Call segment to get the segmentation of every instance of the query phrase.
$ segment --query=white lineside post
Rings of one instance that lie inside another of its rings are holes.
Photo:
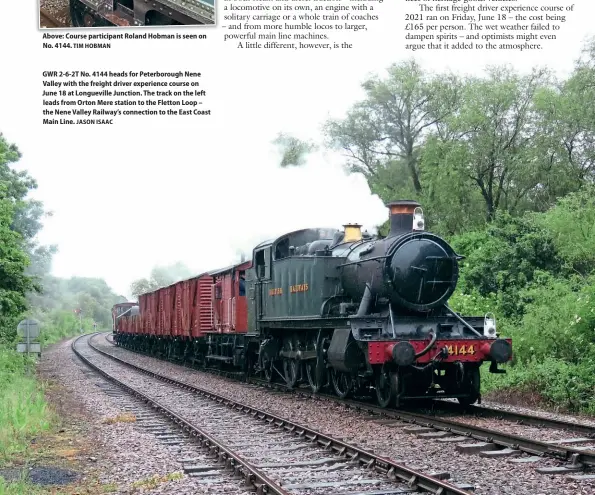
[[[29,320],[27,320],[25,328],[26,328],[26,332],[27,336],[25,359],[26,359],[26,366],[25,368],[27,377],[29,374],[30,376],[30,364],[29,360],[30,346],[30,324]]]

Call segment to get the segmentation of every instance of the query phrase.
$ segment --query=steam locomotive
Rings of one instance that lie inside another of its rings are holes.
[[[214,0],[153,0],[149,1],[131,0],[70,0],[70,16],[74,27],[138,26],[192,25],[215,24],[215,13]]]
[[[270,381],[281,379],[291,388],[306,381],[315,393],[328,386],[342,399],[355,394],[373,392],[381,407],[398,407],[411,400],[455,396],[463,406],[480,401],[480,365],[490,361],[490,373],[504,373],[497,365],[512,359],[512,341],[497,336],[494,315],[462,317],[446,304],[457,286],[459,257],[444,239],[425,230],[423,212],[418,202],[406,200],[389,203],[390,233],[384,238],[363,233],[359,224],[346,224],[343,231],[317,228],[295,231],[255,246],[251,261],[205,274],[141,296],[138,308],[132,303],[114,306],[114,340],[119,345],[165,357],[202,365],[214,364],[258,374]]]

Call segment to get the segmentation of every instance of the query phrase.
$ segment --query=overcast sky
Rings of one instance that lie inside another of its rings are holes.
[[[221,42],[220,29],[210,28],[207,43],[181,44],[153,41],[122,43],[112,50],[42,50],[36,2],[10,2],[4,6],[0,32],[0,46],[19,47],[3,51],[3,66],[10,76],[0,79],[0,131],[24,153],[20,164],[38,180],[39,188],[35,193],[55,215],[47,221],[40,242],[59,244],[53,267],[54,275],[102,277],[118,292],[127,295],[131,280],[148,275],[153,266],[181,261],[197,272],[231,264],[239,248],[250,252],[254,244],[279,233],[309,226],[340,227],[343,223],[358,222],[370,227],[384,221],[388,213],[378,197],[372,196],[363,177],[346,176],[341,169],[344,158],[336,154],[314,154],[303,169],[279,169],[277,153],[271,142],[281,130],[308,139],[320,139],[320,127],[329,116],[340,116],[363,95],[359,86],[368,74],[382,72],[388,65],[413,55],[402,50],[403,2],[383,2],[376,10],[382,19],[372,31],[353,35],[354,49],[341,51],[303,52],[239,50]],[[195,70],[203,72],[214,116],[163,119],[129,118],[113,126],[41,126],[40,102],[42,70]],[[524,71],[535,65],[547,65],[562,75],[571,70],[585,38],[595,33],[591,27],[595,6],[590,0],[575,1],[575,12],[557,33],[559,39],[542,52],[416,52],[416,57],[429,69],[478,74],[486,64],[509,63]],[[526,4],[569,5],[573,2],[527,0]]]

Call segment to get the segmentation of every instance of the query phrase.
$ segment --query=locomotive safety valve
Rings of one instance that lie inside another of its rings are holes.
[[[484,328],[483,332],[485,337],[494,339],[497,338],[495,317],[493,313],[486,313],[484,320]]]
[[[413,218],[413,230],[416,231],[423,231],[425,227],[425,222],[422,208],[420,207],[416,207],[414,211]]]

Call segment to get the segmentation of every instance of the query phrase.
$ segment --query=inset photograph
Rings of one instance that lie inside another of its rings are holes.
[[[117,27],[187,25],[215,25],[215,0],[40,0],[40,28],[99,27]]]

